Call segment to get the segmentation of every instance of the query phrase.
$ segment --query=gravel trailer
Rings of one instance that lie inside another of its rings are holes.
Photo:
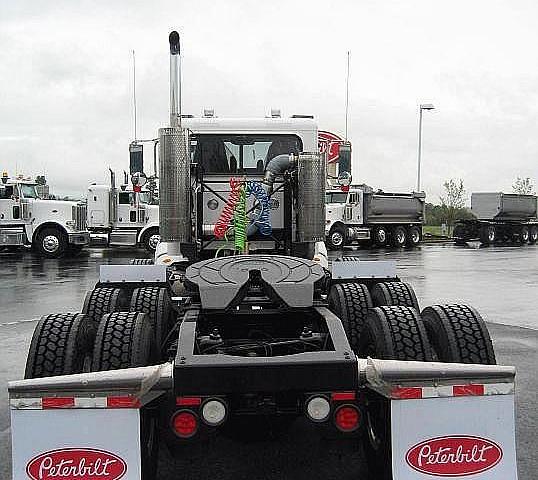
[[[462,244],[468,241],[478,240],[485,245],[497,243],[516,242],[523,244],[529,243],[533,244],[538,241],[537,195],[508,194],[500,192],[483,192],[471,194],[471,210],[477,219],[467,220],[460,220],[455,226],[453,235],[457,244]]]
[[[88,293],[81,312],[44,315],[39,322],[32,337],[24,380],[9,383],[14,479],[84,478],[89,479],[159,479],[156,462],[160,445],[179,458],[191,444],[213,449],[209,435],[240,435],[255,428],[282,432],[295,421],[304,422],[312,434],[363,447],[371,478],[403,480],[455,476],[476,480],[517,479],[514,430],[514,367],[497,365],[489,333],[478,311],[465,304],[438,304],[421,309],[412,288],[397,277],[393,261],[337,261],[329,268],[323,243],[324,230],[325,158],[317,150],[317,134],[282,132],[290,123],[268,118],[261,122],[243,122],[243,129],[230,133],[212,119],[215,130],[208,136],[182,128],[178,97],[179,34],[170,34],[171,96],[170,127],[160,129],[160,234],[154,265],[102,265],[99,283]],[[244,148],[256,151],[268,143],[279,149],[291,138],[300,151],[271,158],[260,175],[256,168],[243,168],[241,177],[221,171],[219,141],[226,141],[236,153],[237,169],[245,159]],[[282,201],[272,230],[271,200],[281,192]],[[189,472],[181,470],[176,477],[189,478]],[[273,122],[263,132],[263,122]]]

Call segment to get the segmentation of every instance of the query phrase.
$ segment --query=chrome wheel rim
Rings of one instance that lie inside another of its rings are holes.
[[[378,243],[383,244],[386,242],[386,237],[387,235],[385,230],[381,229],[377,231],[377,239]]]
[[[52,253],[56,252],[59,248],[60,244],[58,237],[57,237],[53,235],[48,235],[43,238],[42,244],[44,251],[49,252],[47,253]]]
[[[154,234],[150,236],[148,240],[148,246],[153,250],[155,250],[157,246],[160,241],[160,235],[158,234]]]
[[[331,234],[331,240],[332,244],[336,246],[340,246],[343,242],[343,236],[340,232],[336,231]]]

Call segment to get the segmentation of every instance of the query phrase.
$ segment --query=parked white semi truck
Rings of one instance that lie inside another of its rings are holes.
[[[41,255],[48,257],[57,257],[66,253],[78,251],[89,242],[89,234],[86,223],[86,205],[80,202],[39,199],[35,181],[19,177],[10,179],[5,171],[0,181],[0,247],[15,248],[25,246],[30,246]]]
[[[157,454],[160,443],[181,463],[170,463],[177,478],[191,478],[202,464],[192,459],[189,448],[198,445],[200,453],[219,447],[209,436],[232,435],[244,441],[253,431],[271,441],[271,433],[300,421],[303,429],[297,441],[332,436],[331,448],[320,463],[325,465],[340,445],[353,443],[364,455],[371,479],[413,480],[447,476],[475,480],[517,480],[514,428],[514,368],[497,365],[488,329],[477,310],[462,304],[439,304],[421,309],[411,287],[396,277],[394,261],[336,261],[329,267],[323,243],[324,231],[325,159],[317,150],[317,129],[314,120],[244,119],[234,124],[210,118],[193,122],[185,130],[179,110],[179,34],[170,33],[171,96],[170,126],[160,129],[160,240],[153,265],[102,265],[99,282],[87,296],[81,312],[44,315],[35,329],[26,363],[25,380],[9,382],[14,480],[65,478],[158,479]],[[274,470],[276,478],[293,478],[300,460],[292,459],[293,473],[260,464],[256,467],[265,474]],[[350,477],[356,477],[361,467],[348,461]],[[209,479],[227,458],[210,465]]]
[[[110,185],[103,185],[93,184],[88,187],[87,202],[88,228],[91,234],[92,243],[103,243],[110,246],[142,246],[150,252],[154,252],[159,240],[159,208],[151,192],[145,189],[143,185],[133,185],[125,179],[123,184],[118,188],[115,183],[115,175],[111,170],[111,180]],[[136,175],[137,180],[145,177]]]
[[[340,249],[344,246],[356,242],[369,241],[379,248],[391,245],[395,247],[412,246],[418,245],[422,238],[422,225],[424,220],[425,206],[425,193],[388,193],[381,191],[375,191],[367,185],[343,186],[326,190],[326,224],[325,229],[327,246],[331,249]]]

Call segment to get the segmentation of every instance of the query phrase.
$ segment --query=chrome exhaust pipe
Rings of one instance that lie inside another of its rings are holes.
[[[160,197],[159,201],[161,242],[168,242],[168,255],[174,255],[180,254],[180,243],[190,243],[192,230],[191,219],[190,167],[190,157],[188,149],[188,134],[181,129],[180,73],[179,69],[180,57],[180,41],[178,32],[174,31],[169,35],[170,53],[170,127],[159,129],[159,150],[160,164],[159,168],[160,188]]]

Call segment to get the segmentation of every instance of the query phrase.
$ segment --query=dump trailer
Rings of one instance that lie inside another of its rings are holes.
[[[500,243],[517,242],[522,245],[528,243],[535,244],[538,240],[538,217],[537,213],[538,205],[538,197],[534,195],[510,194],[499,192],[476,192],[471,194],[471,210],[476,218],[469,220],[459,220],[455,226],[453,236],[457,244],[463,244],[468,241],[478,240],[485,245]]]
[[[81,312],[52,314],[41,317],[33,335],[23,380],[9,383],[14,479],[85,478],[159,479],[156,463],[158,447],[166,448],[173,457],[188,457],[188,448],[199,443],[204,449],[216,448],[209,435],[244,435],[253,428],[280,431],[295,422],[303,422],[311,434],[362,448],[372,478],[419,479],[435,476],[465,476],[470,479],[516,479],[514,424],[514,367],[497,365],[489,333],[478,311],[465,304],[438,304],[421,309],[411,286],[398,279],[393,261],[335,261],[329,269],[324,242],[325,157],[317,151],[312,119],[304,129],[294,129],[293,122],[277,120],[244,121],[233,133],[215,118],[210,133],[183,128],[179,108],[179,34],[170,33],[171,96],[170,126],[160,129],[160,241],[152,265],[102,265],[98,284],[86,297]],[[262,152],[267,160],[261,171],[244,163]],[[272,206],[277,195],[280,200],[274,220]],[[184,468],[175,476],[193,478]]]
[[[395,247],[416,246],[421,242],[425,207],[425,196],[424,192],[416,193],[390,193],[379,190],[375,191],[367,185],[347,186],[343,185],[339,188],[332,188],[326,191],[326,222],[325,229],[327,246],[332,250],[340,249],[344,246],[355,242],[370,241],[376,246],[383,247],[390,245]]]

